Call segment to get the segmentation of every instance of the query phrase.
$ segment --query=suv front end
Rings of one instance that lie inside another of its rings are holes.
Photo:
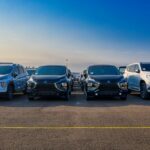
[[[70,82],[68,80],[66,75],[65,74],[59,75],[38,75],[34,74],[36,75],[31,76],[27,83],[27,91],[29,100],[31,100],[37,97],[49,96],[54,97],[62,97],[68,100],[69,96],[71,92]],[[52,69],[50,68],[52,67],[48,68],[46,69]]]
[[[127,83],[126,78],[125,80],[123,76],[116,74],[118,75],[92,75],[88,74],[87,76],[86,83],[85,92],[87,99],[91,99],[92,97],[107,96],[120,97],[122,99],[126,99],[127,97],[128,90],[127,87]]]

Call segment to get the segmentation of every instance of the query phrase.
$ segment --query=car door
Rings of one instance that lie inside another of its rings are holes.
[[[127,74],[128,88],[130,89],[134,89],[134,65],[132,65],[127,68],[128,72]]]
[[[67,69],[67,74],[66,75],[68,82],[69,87],[69,91],[71,91],[72,87],[71,88],[72,82],[71,75],[71,71]]]
[[[19,86],[21,86],[20,73],[18,65],[17,66],[16,65],[13,71],[13,72],[15,76],[14,77],[14,81],[15,91],[18,92],[20,91],[21,87]]]
[[[20,66],[21,74],[22,86],[21,85],[22,90],[25,90],[26,88],[27,81],[28,79],[28,75],[24,67],[22,66]]]
[[[134,68],[134,88],[139,91],[140,89],[140,68],[138,64],[136,64]]]

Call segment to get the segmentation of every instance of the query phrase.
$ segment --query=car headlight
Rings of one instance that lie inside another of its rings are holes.
[[[127,90],[128,88],[128,83],[126,82],[122,82],[118,83],[119,88],[123,90]]]
[[[69,85],[65,82],[64,82],[62,83],[61,84],[61,85],[63,89],[63,90],[67,90],[68,86]]]
[[[91,82],[87,83],[87,85],[88,87],[92,87],[94,85],[92,84],[94,83]]]
[[[30,78],[27,82],[28,89],[29,88],[35,88],[37,84],[37,82],[32,78]]]
[[[68,83],[66,82],[58,82],[60,83],[56,83],[56,88],[62,91],[66,91],[68,87]]]
[[[95,81],[90,81],[87,83],[87,87],[90,89],[94,90],[98,88],[99,88],[100,83],[99,83]]]
[[[7,82],[0,82],[0,85],[2,88],[6,88],[7,86]]]
[[[66,82],[62,82],[64,83],[61,83],[62,87],[67,88],[68,84]]]

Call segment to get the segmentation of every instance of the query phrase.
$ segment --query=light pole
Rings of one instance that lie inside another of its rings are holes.
[[[65,61],[66,61],[66,65],[68,68],[69,61],[68,57]]]

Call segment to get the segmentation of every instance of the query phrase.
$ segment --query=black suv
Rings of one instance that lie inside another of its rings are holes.
[[[66,66],[50,65],[46,65],[48,66],[42,66],[38,68],[37,69],[34,76],[33,74],[28,81],[27,84],[28,99],[30,100],[34,100],[35,97],[50,96],[56,96],[66,98],[64,99],[68,100],[71,93],[71,85],[70,72],[67,68]]]
[[[84,74],[85,78],[84,90],[86,95],[86,99],[89,100],[93,98],[93,97],[102,96],[117,96],[121,98],[122,100],[126,100],[128,91],[127,88],[127,82],[125,78],[121,75],[120,74],[119,70],[114,66],[110,65],[92,65],[94,66],[89,66],[87,70]]]

